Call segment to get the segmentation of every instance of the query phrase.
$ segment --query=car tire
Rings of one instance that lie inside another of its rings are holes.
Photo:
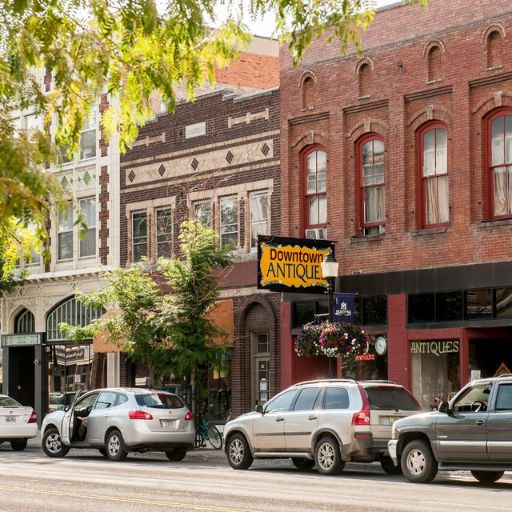
[[[346,463],[342,459],[338,442],[332,436],[325,436],[319,440],[315,448],[315,463],[319,472],[325,475],[335,475],[341,473]]]
[[[26,439],[21,439],[13,441],[11,441],[11,447],[13,451],[23,451],[26,449],[28,440],[25,438]]]
[[[168,459],[173,462],[177,462],[182,461],[185,457],[187,453],[187,450],[178,448],[173,450],[165,451],[165,453]]]
[[[428,443],[422,440],[413,440],[406,445],[403,450],[401,456],[401,467],[404,477],[411,482],[416,483],[427,483],[432,481],[437,474],[438,468],[438,464]]]
[[[107,455],[107,450],[104,448],[99,448],[98,450],[103,457],[108,458]]]
[[[402,475],[402,469],[400,465],[395,466],[391,458],[389,457],[384,457],[380,462],[383,470],[386,474],[391,475]]]
[[[248,443],[245,437],[241,434],[235,434],[227,440],[226,451],[228,462],[233,469],[242,470],[248,469],[253,464],[253,457]]]
[[[472,476],[480,482],[484,484],[491,484],[496,482],[503,476],[504,472],[502,471],[471,471]]]
[[[314,460],[303,458],[291,458],[292,462],[295,467],[299,470],[304,471],[308,471],[314,468],[315,462]]]
[[[125,460],[128,454],[121,432],[116,429],[111,431],[107,434],[106,441],[106,450],[107,458],[111,461],[121,461]]]
[[[55,458],[61,458],[65,456],[69,451],[69,447],[63,444],[62,439],[59,432],[57,428],[51,427],[46,430],[43,436],[42,441],[42,446],[43,450],[48,457]]]

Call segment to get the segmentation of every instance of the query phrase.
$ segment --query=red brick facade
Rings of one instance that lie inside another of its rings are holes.
[[[244,96],[238,95],[229,90],[219,91],[201,96],[193,103],[180,103],[173,114],[160,114],[143,128],[136,143],[121,159],[121,212],[120,217],[121,265],[129,264],[134,259],[132,216],[134,212],[147,212],[148,224],[147,254],[152,261],[157,257],[155,217],[159,208],[169,208],[172,213],[172,237],[171,250],[174,255],[179,255],[178,235],[180,223],[194,216],[194,204],[205,201],[211,209],[211,224],[217,231],[221,228],[220,204],[223,197],[235,198],[237,217],[237,248],[234,253],[235,263],[230,272],[221,278],[222,299],[232,301],[235,328],[231,364],[229,388],[231,392],[231,415],[236,416],[253,408],[255,375],[253,334],[264,333],[269,337],[269,378],[271,394],[279,390],[279,296],[258,292],[256,288],[256,252],[250,248],[250,199],[253,192],[268,191],[268,227],[276,236],[280,231],[280,196],[279,91],[274,89]]]
[[[416,332],[407,324],[407,292],[440,292],[444,285],[417,282],[415,286],[389,284],[394,278],[406,280],[406,272],[421,269],[456,268],[445,282],[457,289],[509,286],[512,279],[484,279],[482,266],[476,279],[459,279],[464,266],[509,262],[512,251],[512,219],[493,219],[492,210],[493,191],[487,166],[488,116],[512,105],[512,9],[507,3],[485,0],[477,2],[431,0],[428,10],[404,5],[381,9],[362,40],[364,56],[350,52],[342,58],[336,45],[320,40],[312,44],[299,68],[293,68],[286,48],[281,50],[282,235],[303,237],[304,219],[303,183],[301,154],[314,143],[323,146],[327,153],[328,238],[337,240],[336,253],[342,277],[337,285],[345,291],[358,291],[361,295],[379,293],[388,295],[388,373],[390,378],[409,384],[411,376],[409,341],[413,339],[435,339],[455,336],[461,340],[461,383],[469,377],[466,318],[455,324],[461,332],[443,331],[444,324]],[[419,168],[420,129],[434,122],[448,131],[447,162],[449,194],[449,220],[440,227],[425,227]],[[385,234],[364,236],[361,223],[362,211],[359,187],[358,142],[370,133],[384,140]]]

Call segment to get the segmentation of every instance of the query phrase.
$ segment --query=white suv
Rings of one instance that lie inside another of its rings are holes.
[[[315,464],[322,474],[335,474],[340,472],[347,461],[364,462],[380,461],[385,472],[393,474],[399,471],[390,459],[387,444],[391,437],[391,429],[395,420],[417,413],[422,410],[414,397],[403,387],[390,381],[357,381],[345,379],[308,381],[294,385],[277,395],[263,406],[258,405],[255,411],[241,416],[226,424],[224,432],[226,454],[230,465],[236,469],[248,469],[255,458],[290,458],[298,469],[311,469]]]

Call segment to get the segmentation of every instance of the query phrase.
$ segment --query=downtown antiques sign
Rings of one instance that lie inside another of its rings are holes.
[[[327,254],[334,253],[334,246],[332,242],[325,240],[302,239],[266,236],[259,235],[258,240],[258,288],[272,291],[283,292],[324,293],[327,289],[328,285],[327,281],[323,278],[321,264]]]

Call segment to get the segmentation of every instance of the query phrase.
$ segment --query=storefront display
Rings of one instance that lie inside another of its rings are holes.
[[[448,400],[460,387],[460,363],[459,359],[460,347],[460,340],[416,340],[411,342],[410,347],[412,370],[412,392],[425,410],[435,410],[441,402]]]

